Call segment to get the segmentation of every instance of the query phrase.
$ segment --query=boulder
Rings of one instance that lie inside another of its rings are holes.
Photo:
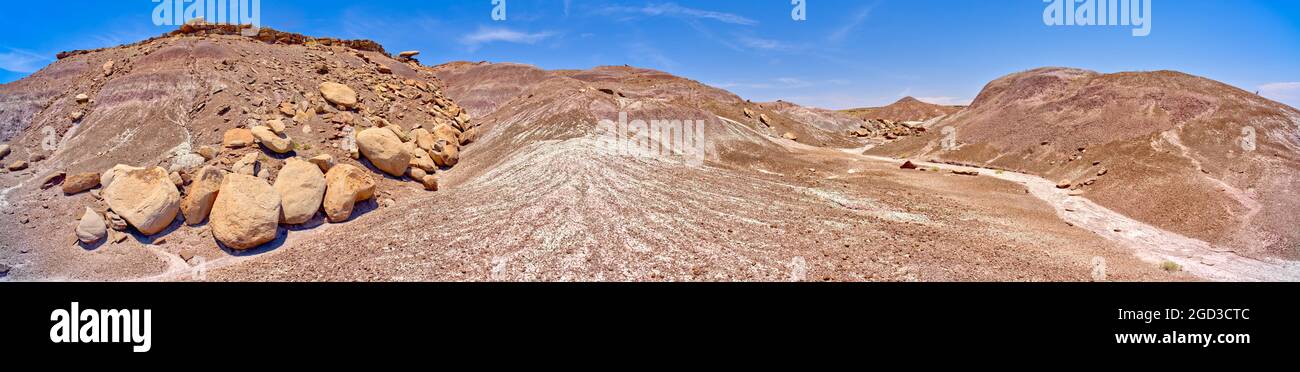
[[[1055,186],[1059,189],[1067,189],[1071,187],[1072,186],[1072,182],[1068,180],[1060,180]]]
[[[145,168],[136,167],[120,164],[118,164],[103,173],[100,177],[100,186],[106,189],[113,181],[117,175],[130,171],[143,169]]]
[[[281,222],[287,224],[302,224],[308,222],[321,208],[326,189],[325,175],[317,165],[295,158],[289,158],[281,169],[273,187],[279,195],[281,200]]]
[[[409,51],[404,51],[399,53],[399,57],[406,58],[411,58],[416,56],[420,54],[422,52],[418,51],[413,50]]]
[[[194,153],[190,153],[173,158],[171,166],[167,169],[172,172],[188,172],[201,166],[208,160],[204,156]]]
[[[785,139],[793,141],[797,141],[798,139],[797,135],[791,132],[786,132],[783,136]]]
[[[6,157],[10,154],[11,150],[11,149],[10,145],[6,144],[2,145],[0,145],[0,160],[4,159]]]
[[[919,167],[909,160],[910,161],[905,161],[900,167],[900,169],[909,169],[909,170],[918,168]]]
[[[100,185],[101,177],[100,173],[94,172],[85,173],[75,174],[67,177],[62,186],[62,190],[64,193],[69,195],[76,194],[89,190]]]
[[[18,160],[13,162],[6,167],[10,171],[18,171],[26,169],[28,167],[28,163],[22,160]]]
[[[1105,176],[1108,172],[1108,170],[1103,168],[1096,173],[1097,176]]]
[[[463,146],[469,145],[478,139],[479,127],[473,127],[463,132],[461,136],[461,141],[460,145]]]
[[[204,158],[205,161],[214,159],[219,153],[219,151],[216,147],[210,146],[203,146],[198,149],[197,154]]]
[[[225,176],[226,172],[208,165],[198,172],[181,204],[181,208],[186,224],[193,226],[201,223],[208,218]]]
[[[771,126],[772,122],[770,118],[765,114],[759,114],[759,119],[761,123],[767,126]]]
[[[75,233],[79,241],[88,244],[96,242],[106,237],[107,233],[106,222],[102,216],[90,207],[86,207],[77,227]]]
[[[320,154],[307,160],[319,167],[322,172],[327,172],[335,165],[334,159],[331,155],[327,154]]]
[[[335,105],[346,109],[350,109],[356,107],[358,100],[357,93],[349,87],[342,84],[331,82],[326,82],[321,84],[319,88],[325,100]]]
[[[286,127],[283,121],[279,119],[275,119],[267,121],[266,126],[268,128],[275,134],[282,134],[286,131]]]
[[[437,140],[443,140],[448,143],[459,144],[461,143],[460,138],[462,132],[449,125],[443,124],[435,127],[433,131],[434,139]]]
[[[417,128],[410,131],[409,135],[418,147],[426,151],[432,150],[436,140],[432,133],[423,128]]]
[[[444,167],[452,167],[459,163],[459,146],[451,143],[446,143],[442,141],[439,141],[441,151],[431,152],[430,154],[437,166]]]
[[[425,170],[418,168],[411,168],[409,171],[409,177],[413,180],[418,182],[422,180],[424,176],[429,175]]]
[[[169,177],[173,184],[179,188],[185,184],[184,177],[178,172],[170,172]]]
[[[73,98],[75,99],[77,103],[82,104],[89,102],[89,96],[85,94],[78,94]]]
[[[261,164],[259,159],[260,155],[259,153],[249,153],[233,164],[231,168],[231,173],[247,175],[263,178],[269,178],[269,172]]]
[[[101,68],[102,72],[105,77],[111,76],[113,74],[115,62],[111,60],[102,65]]]
[[[174,221],[180,209],[180,194],[166,171],[158,166],[147,169],[139,169],[122,172],[116,175],[105,189],[103,195],[110,208],[142,233],[146,235],[152,235],[162,231]]]
[[[278,134],[270,128],[265,126],[258,126],[251,129],[253,135],[265,148],[275,153],[280,154],[288,153],[293,150],[293,145],[291,140],[286,136]]]
[[[210,224],[214,238],[229,248],[240,250],[250,249],[274,240],[278,233],[281,203],[280,197],[273,187],[264,180],[256,177],[238,174],[230,174],[225,177],[212,208]]]
[[[226,131],[223,136],[223,147],[233,149],[246,147],[252,145],[256,139],[253,134],[249,129],[239,128],[235,128]]]
[[[383,128],[371,128],[362,131],[357,136],[357,144],[361,153],[378,168],[388,174],[397,177],[403,176],[411,161],[411,157],[400,138],[391,130]]]
[[[83,116],[85,115],[83,111],[77,111],[72,113],[71,113],[69,117],[71,121],[76,122],[78,122],[85,117]]]
[[[66,178],[66,172],[57,172],[47,176],[42,180],[40,188],[43,190],[51,188],[62,184]]]
[[[323,204],[328,220],[335,223],[347,221],[351,216],[355,203],[373,198],[375,191],[376,183],[370,175],[365,170],[349,164],[339,164],[332,168],[326,175],[326,192]]]
[[[409,142],[404,144],[408,153],[411,157],[409,165],[414,168],[422,170],[426,172],[432,172],[436,170],[438,166],[433,160],[428,151],[421,148],[413,142]],[[418,181],[418,178],[412,178],[414,179]]]
[[[753,118],[755,114],[752,110],[748,108],[744,108],[743,111],[744,116],[746,116],[748,118]]]
[[[438,191],[438,181],[436,175],[426,175],[422,177],[421,176],[420,180],[426,190],[433,191]]]

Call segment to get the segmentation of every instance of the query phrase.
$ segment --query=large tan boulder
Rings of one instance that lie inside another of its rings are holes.
[[[417,128],[408,133],[418,147],[426,151],[432,150],[436,140],[432,133],[423,128]]]
[[[433,172],[437,170],[437,165],[430,156],[428,151],[421,148],[414,142],[410,142],[403,144],[411,158],[409,166],[427,172]],[[419,178],[412,178],[417,180]]]
[[[226,131],[223,135],[223,147],[233,149],[246,147],[251,145],[255,142],[255,138],[251,130],[242,128],[235,128]]]
[[[478,139],[479,133],[479,127],[474,127],[464,131],[461,135],[460,141],[460,145],[464,146],[472,143]]]
[[[452,167],[459,163],[459,146],[453,143],[445,143],[440,140],[439,143],[442,149],[441,151],[431,152],[431,156],[436,164],[441,167]]]
[[[77,194],[91,189],[100,185],[101,177],[100,173],[96,172],[90,172],[71,175],[67,177],[62,185],[62,191],[68,195]]]
[[[402,177],[406,172],[411,160],[411,156],[398,136],[389,129],[381,128],[371,128],[362,131],[357,136],[357,144],[361,153],[377,168],[395,177]]]
[[[79,241],[88,244],[96,242],[107,236],[107,228],[104,218],[98,213],[91,208],[86,207],[76,230],[76,235]]]
[[[2,144],[4,145],[0,145],[0,160],[1,160],[8,156],[11,152],[11,146],[7,144]]]
[[[327,172],[335,165],[335,161],[332,155],[326,154],[320,154],[309,159],[308,161],[314,164],[319,167],[322,173]]]
[[[143,234],[152,235],[163,231],[175,220],[180,208],[180,194],[165,169],[158,167],[146,169],[138,169],[121,172],[115,175],[102,194],[110,208]]]
[[[250,130],[253,135],[266,149],[279,154],[287,153],[293,150],[292,140],[286,136],[277,133],[270,128],[265,126],[256,126]]]
[[[326,175],[326,192],[323,204],[328,219],[332,222],[343,222],[350,219],[355,203],[373,198],[375,191],[376,184],[372,177],[365,170],[349,164],[340,164],[333,167]]]
[[[228,174],[225,178],[219,191],[211,213],[210,224],[214,238],[229,248],[240,250],[250,249],[274,240],[278,234],[281,200],[275,189],[264,180],[256,177],[238,174]]]
[[[342,84],[331,82],[321,83],[319,88],[323,97],[329,102],[341,107],[350,109],[355,107],[358,102],[357,93],[349,87]]]
[[[281,222],[287,224],[302,224],[308,222],[320,210],[326,190],[326,184],[325,175],[318,166],[312,163],[295,158],[289,158],[281,169],[273,187],[278,192],[281,199]]]
[[[181,205],[181,210],[187,224],[193,226],[201,223],[208,218],[225,176],[226,172],[211,166],[207,166],[198,171]]]
[[[107,189],[111,184],[117,175],[130,171],[144,169],[144,168],[130,166],[122,164],[118,164],[100,175],[100,186]]]
[[[461,132],[450,125],[442,124],[434,128],[433,133],[432,131],[435,140],[444,140],[448,143],[457,144],[461,144],[460,135],[461,137]]]

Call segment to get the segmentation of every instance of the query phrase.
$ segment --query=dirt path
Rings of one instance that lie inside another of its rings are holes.
[[[1166,261],[1178,264],[1187,272],[1207,280],[1222,281],[1300,281],[1300,263],[1275,259],[1256,259],[1217,249],[1209,243],[1164,230],[1130,218],[1095,203],[1083,197],[1069,196],[1067,190],[1058,189],[1053,182],[1036,176],[1012,172],[998,172],[987,169],[917,161],[913,160],[918,166],[935,167],[946,170],[976,171],[983,175],[1021,184],[1033,195],[1051,205],[1062,219],[1076,226],[1090,231],[1131,248],[1136,256],[1145,261],[1160,265]],[[860,149],[847,149],[843,152],[866,159],[883,162],[900,163],[904,160],[877,156],[861,155]]]

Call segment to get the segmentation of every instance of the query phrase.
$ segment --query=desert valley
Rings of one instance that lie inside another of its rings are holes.
[[[313,37],[265,29],[244,37],[240,27],[195,23],[155,38],[114,48],[65,52],[49,66],[0,90],[0,281],[1293,281],[1300,280],[1300,110],[1213,80],[1172,71],[1103,73],[1055,66],[1014,73],[989,82],[969,106],[940,106],[908,97],[886,107],[835,111],[784,102],[756,102],[684,77],[632,66],[606,66],[583,70],[550,70],[514,63],[464,62],[423,65],[418,51],[392,53],[376,42]],[[707,150],[698,165],[673,156],[631,156],[602,150],[596,123],[620,117],[699,120]]]

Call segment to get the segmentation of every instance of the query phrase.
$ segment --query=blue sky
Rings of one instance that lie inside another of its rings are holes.
[[[506,21],[492,20],[493,0],[351,1],[329,0],[262,0],[262,25],[310,35],[374,39],[391,51],[418,49],[426,65],[456,60],[528,63],[551,69],[630,64],[662,70],[730,90],[756,102],[782,99],[813,106],[836,108],[883,105],[908,95],[940,103],[969,103],[987,82],[1005,74],[1043,66],[1071,66],[1107,72],[1172,69],[1216,79],[1300,107],[1300,0],[1153,0],[1151,35],[1134,38],[1130,26],[1045,26],[1043,0],[807,0],[807,21],[791,20],[792,0],[506,0]],[[155,26],[150,16],[156,4],[150,0],[76,1],[9,1],[0,19],[9,31],[0,37],[0,83],[19,79],[53,61],[58,51],[103,47],[133,42],[169,31],[172,26]]]

